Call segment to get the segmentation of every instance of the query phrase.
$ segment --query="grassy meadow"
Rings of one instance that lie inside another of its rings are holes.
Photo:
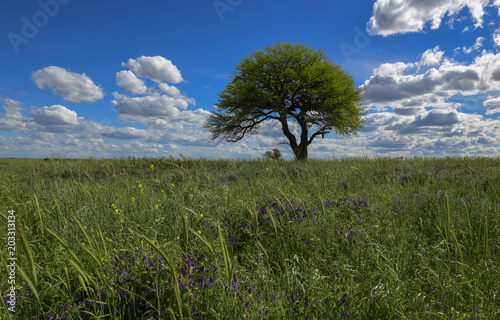
[[[138,158],[76,160],[0,159],[0,280],[1,288],[0,319],[363,319],[500,319],[500,158],[404,158],[290,161],[262,160],[246,161]],[[9,313],[7,302],[9,290],[8,210],[15,210],[16,230],[15,313]]]

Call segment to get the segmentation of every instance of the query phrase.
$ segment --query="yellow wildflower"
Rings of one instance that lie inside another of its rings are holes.
[[[116,214],[118,214],[119,211],[117,210],[119,209],[115,209],[114,212]]]
[[[138,187],[140,190],[142,188],[142,184],[139,184]]]
[[[155,205],[155,209],[158,209],[160,207],[157,205]]]
[[[196,231],[199,232],[197,233],[201,235],[201,231],[200,230]]]
[[[121,223],[124,223],[124,221],[122,217],[120,220]]]
[[[203,214],[199,214],[199,218],[202,218],[203,216]]]
[[[115,205],[113,204],[111,204],[111,208],[114,209],[115,207]]]
[[[132,204],[133,203],[135,202],[135,198],[133,196],[131,199]]]
[[[152,164],[151,163],[150,169],[153,170],[154,169],[154,165]]]

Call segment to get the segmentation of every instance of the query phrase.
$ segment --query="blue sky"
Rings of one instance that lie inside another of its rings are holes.
[[[320,158],[359,156],[498,156],[500,149],[500,49],[499,0],[459,0],[437,1],[412,0],[296,1],[224,0],[190,1],[152,0],[145,1],[42,0],[38,1],[3,1],[0,9],[0,157],[69,157],[176,156],[180,153],[196,158],[255,158],[274,148],[279,148],[286,158],[292,156],[279,127],[266,122],[258,135],[246,138],[238,143],[208,143],[209,133],[202,128],[206,115],[213,111],[218,94],[228,83],[235,66],[253,51],[280,42],[302,43],[315,49],[324,49],[332,60],[354,76],[356,84],[365,88],[364,105],[367,109],[365,128],[355,137],[340,140],[331,135],[314,142],[309,149],[309,157]]]

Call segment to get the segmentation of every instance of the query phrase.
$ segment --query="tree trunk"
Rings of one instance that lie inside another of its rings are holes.
[[[282,113],[284,114],[280,114],[280,121],[282,125],[282,130],[285,135],[288,139],[296,160],[303,161],[307,160],[308,154],[307,150],[308,144],[308,134],[307,123],[301,118],[297,119],[302,130],[300,138],[300,142],[298,145],[295,135],[291,133],[288,127],[286,117],[286,113]]]
[[[301,144],[295,148],[292,148],[295,156],[296,160],[302,161],[306,161],[308,157],[307,145],[305,144]]]
[[[304,118],[304,114],[301,113],[298,119],[298,122],[301,127],[301,131],[300,142],[297,148],[296,159],[300,161],[306,161],[308,156],[307,148],[308,146],[308,132],[307,123]]]

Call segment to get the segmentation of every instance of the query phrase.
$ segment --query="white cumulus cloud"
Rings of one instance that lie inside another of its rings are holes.
[[[492,91],[500,91],[500,55],[489,52],[483,52],[479,57],[478,55],[471,64],[467,65],[446,59],[437,67],[431,68],[422,74],[380,73],[380,67],[374,70],[374,75],[363,83],[365,91],[365,100],[367,105],[381,107],[389,105],[394,108],[399,108],[400,114],[404,114],[403,107],[412,109],[426,107],[441,108],[454,105],[446,100],[456,95],[465,96],[471,96]],[[401,66],[406,65],[401,62]]]
[[[62,96],[63,100],[73,102],[94,102],[103,98],[104,94],[103,90],[92,81],[85,73],[81,74],[70,72],[60,67],[54,66],[50,66],[33,72],[31,79],[40,89],[52,88],[54,94]]]
[[[5,112],[0,119],[0,131],[9,131],[13,132],[18,131],[22,131],[28,129],[32,123],[29,122],[28,119],[21,114],[22,106],[24,103],[19,101],[7,98],[0,98],[0,101]]]
[[[483,106],[484,106],[488,107],[486,113],[487,115],[491,114],[500,113],[500,98],[496,97],[498,98],[490,98],[486,100],[483,102]]]
[[[468,47],[463,47],[463,52],[467,54],[469,54],[474,51],[475,51],[482,47],[483,43],[483,41],[486,39],[483,37],[478,37],[475,42],[471,47],[467,48]]]
[[[481,27],[483,22],[483,17],[485,13],[485,7],[489,5],[490,0],[377,0],[373,6],[373,15],[370,19],[369,24],[369,28],[373,33],[385,36],[413,32],[419,32],[423,30],[427,22],[431,22],[431,29],[438,29],[446,13],[451,16],[457,13],[467,7],[471,15],[475,22],[475,27]]]
[[[122,63],[122,66],[126,66],[131,70],[138,76],[147,78],[152,80],[158,83],[163,82],[175,83],[179,83],[184,81],[179,70],[177,68],[170,60],[168,60],[161,56],[142,56],[136,59],[129,59],[127,63]]]
[[[146,117],[169,116],[175,116],[179,114],[179,109],[187,109],[188,103],[183,97],[177,98],[166,95],[154,94],[143,97],[129,97],[115,92],[113,94],[116,100],[111,101],[120,115],[133,115]]]
[[[398,62],[396,63],[384,63],[374,70],[374,75],[377,76],[383,77],[396,75],[400,75],[406,70],[413,67],[414,66],[411,62],[407,64],[402,62]]]
[[[164,83],[160,83],[158,86],[160,90],[161,93],[167,94],[173,96],[177,96],[181,95],[179,89],[174,86],[169,86],[168,84]]]
[[[5,113],[4,117],[10,120],[24,120],[25,118],[21,113],[22,107],[21,107],[24,103],[19,101],[7,98],[0,98],[0,100],[5,111]]]
[[[44,126],[60,126],[75,125],[78,123],[77,116],[76,112],[68,109],[61,105],[55,105],[51,106],[45,106],[41,108],[31,111],[34,121],[38,124]]]
[[[131,71],[127,70],[123,70],[116,74],[116,79],[117,83],[120,87],[133,94],[143,94],[147,91],[147,87],[144,85],[144,81],[140,79]]]
[[[430,66],[439,65],[443,57],[445,51],[441,51],[439,46],[434,47],[436,48],[430,49],[429,49],[423,53],[420,62],[417,64],[425,66]]]

